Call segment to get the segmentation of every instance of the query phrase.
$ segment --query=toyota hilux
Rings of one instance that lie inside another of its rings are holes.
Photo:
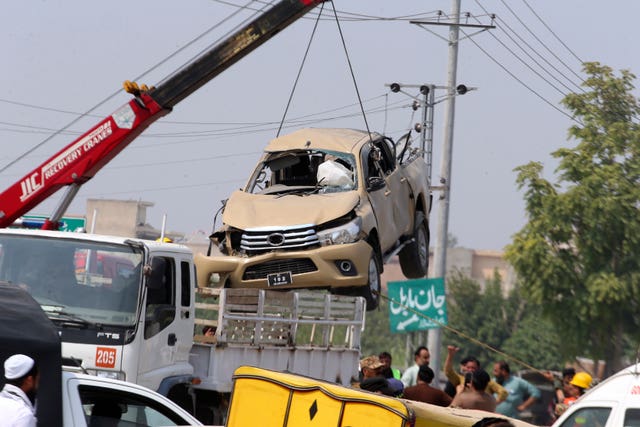
[[[220,253],[196,256],[199,286],[216,286],[254,288],[325,288],[334,293],[359,295],[366,299],[368,311],[376,308],[379,302],[380,278],[384,261],[398,253],[403,274],[410,279],[426,276],[429,257],[429,229],[428,216],[431,202],[427,169],[420,147],[412,147],[408,136],[398,142],[377,133],[348,129],[307,128],[273,139],[268,145],[244,188],[232,193],[223,208],[222,226],[211,235],[212,246]]]

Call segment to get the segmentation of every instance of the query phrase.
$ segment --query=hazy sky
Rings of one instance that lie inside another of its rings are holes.
[[[497,28],[461,41],[457,81],[479,89],[456,99],[456,109],[449,230],[463,247],[501,250],[524,223],[522,194],[516,190],[514,168],[532,160],[543,162],[550,178],[555,165],[549,153],[574,142],[567,141],[567,129],[571,122],[558,102],[566,93],[578,91],[582,76],[580,61],[599,61],[614,68],[638,72],[640,58],[634,45],[640,1],[554,0],[462,0],[462,12],[470,12],[468,23],[491,23],[487,13],[495,13]],[[170,56],[243,6],[250,6],[227,22],[235,25],[263,4],[234,0],[196,0],[186,1],[150,0],[94,2],[76,0],[6,2],[0,21],[0,52],[3,58],[0,85],[0,168],[96,106],[90,117],[79,121],[0,174],[0,188],[7,187],[131,98],[119,88],[126,78],[155,85],[232,27],[224,24],[175,56]],[[142,200],[156,203],[148,212],[148,222],[159,228],[166,213],[168,229],[188,233],[211,230],[214,214],[231,191],[242,186],[266,142],[275,136],[316,20],[313,13],[288,28],[174,108],[173,112],[157,122],[81,189],[68,213],[84,215],[87,198]],[[409,23],[410,19],[435,19],[437,10],[450,13],[451,0],[335,0],[340,24],[370,128],[396,138],[420,119],[412,114],[410,97],[391,93],[385,85],[393,82],[444,85],[447,77],[447,27],[422,27]],[[287,132],[304,126],[365,128],[331,3],[326,3],[285,122]],[[433,182],[438,182],[443,138],[444,102],[435,106]],[[50,214],[60,196],[56,194],[32,212]],[[437,204],[431,214],[433,242],[437,225]]]

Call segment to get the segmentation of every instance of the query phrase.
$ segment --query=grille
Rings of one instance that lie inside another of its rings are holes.
[[[303,248],[319,244],[319,239],[312,225],[299,226],[301,227],[279,229],[275,228],[271,229],[262,229],[246,230],[243,232],[240,244],[241,249],[251,252],[267,251],[277,249],[282,249]]]
[[[269,274],[287,272],[291,272],[292,275],[317,271],[317,268],[311,259],[305,258],[299,259],[286,259],[270,261],[260,264],[251,266],[246,269],[243,275],[243,280],[265,279]]]

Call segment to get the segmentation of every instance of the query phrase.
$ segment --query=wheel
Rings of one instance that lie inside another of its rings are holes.
[[[426,220],[424,214],[420,211],[416,211],[413,236],[413,242],[404,247],[399,254],[399,259],[402,272],[408,278],[421,278],[427,276],[429,261],[429,232],[426,225]]]
[[[379,306],[381,287],[380,270],[376,254],[377,253],[373,252],[369,261],[368,272],[368,284],[358,288],[358,296],[364,297],[366,301],[366,310],[369,311],[375,310]]]

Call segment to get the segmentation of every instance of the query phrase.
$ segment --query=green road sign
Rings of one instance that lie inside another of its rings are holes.
[[[84,231],[85,226],[86,222],[85,218],[81,217],[64,217],[60,219],[61,225],[59,229],[61,231],[70,231],[68,232]],[[49,217],[45,215],[24,215],[21,219],[24,226],[28,228],[39,228],[39,224],[40,224]]]
[[[444,278],[431,278],[429,279],[420,279],[392,282],[388,283],[389,309],[391,333],[399,333],[437,328],[443,325],[447,325],[447,316]]]

